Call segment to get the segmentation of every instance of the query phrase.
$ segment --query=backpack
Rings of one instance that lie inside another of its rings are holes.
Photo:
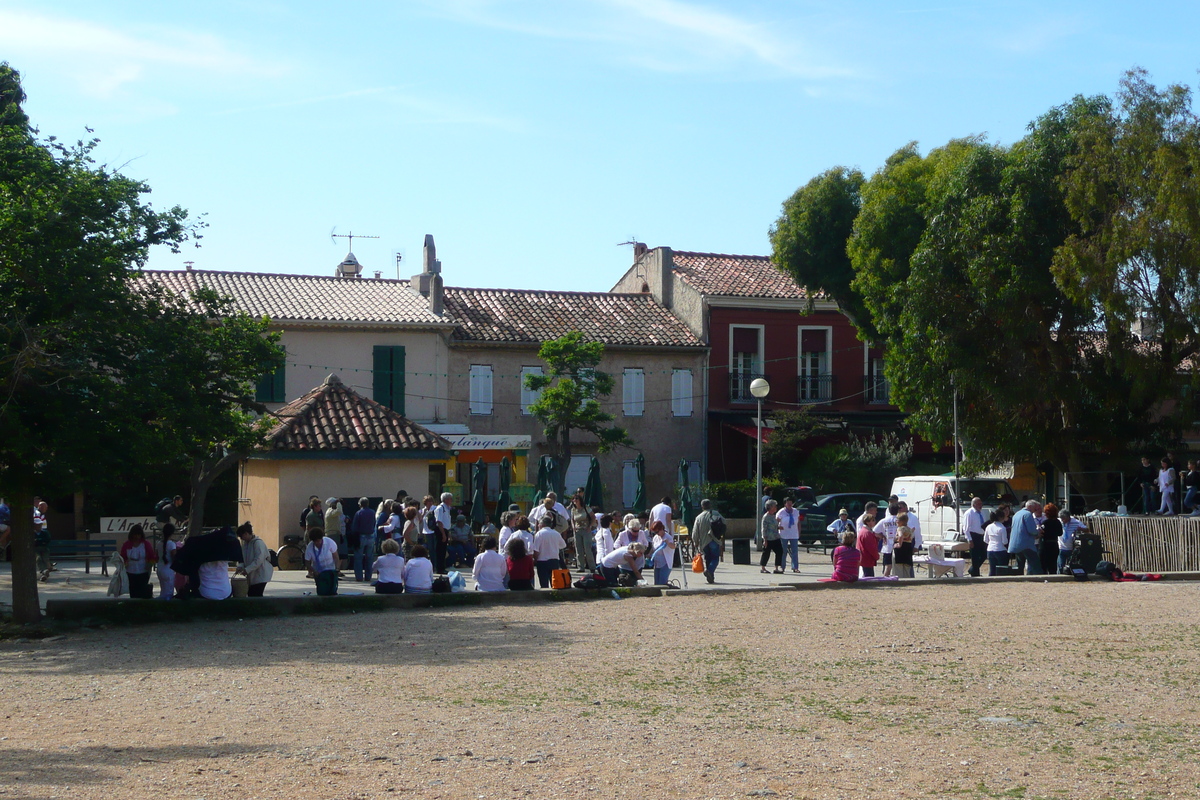
[[[268,549],[268,560],[273,568],[278,568],[279,564],[278,559],[278,555],[276,551],[272,549]]]
[[[426,514],[425,519],[425,527],[427,531],[434,533],[438,532],[436,509],[436,506],[432,506]]]
[[[710,528],[712,535],[716,538],[724,538],[726,533],[727,528],[725,520],[719,515],[713,514],[710,523]]]
[[[1096,565],[1095,574],[1099,577],[1106,578],[1110,580],[1120,580],[1124,575],[1123,571],[1113,563],[1108,561],[1101,561]]]
[[[155,517],[157,522],[162,523],[166,523],[171,521],[171,510],[174,505],[174,501],[173,497],[166,497],[159,501],[155,507]]]

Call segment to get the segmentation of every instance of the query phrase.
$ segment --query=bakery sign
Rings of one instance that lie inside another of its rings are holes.
[[[457,450],[527,450],[531,448],[531,436],[511,435],[455,434],[443,435],[453,446]]]

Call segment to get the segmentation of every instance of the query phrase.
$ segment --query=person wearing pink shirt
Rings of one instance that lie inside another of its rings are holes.
[[[852,582],[858,580],[861,555],[855,547],[857,534],[851,531],[847,531],[842,534],[842,545],[834,549],[831,558],[834,567],[832,579],[841,582]]]

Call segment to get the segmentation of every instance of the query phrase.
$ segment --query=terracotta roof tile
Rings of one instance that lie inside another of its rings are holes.
[[[313,323],[352,323],[411,325],[449,325],[454,321],[432,314],[425,298],[411,289],[406,281],[384,279],[346,278],[265,273],[211,271],[147,271],[136,274],[135,281],[159,285],[176,294],[186,295],[199,288],[209,288],[232,299],[237,309],[255,316],[267,316],[276,321],[291,321]]]
[[[704,346],[682,321],[648,295],[598,292],[570,292],[543,290],[478,289],[447,287],[444,294],[447,313],[460,323],[452,338],[461,342],[491,342],[538,343],[557,338],[573,330],[580,331],[590,340],[616,346],[647,346],[700,347]]]
[[[766,256],[736,255],[671,251],[674,272],[701,294],[722,296],[806,299],[810,296],[806,289],[797,285],[792,277],[783,272]],[[824,297],[823,292],[812,295],[819,299]]]
[[[269,448],[275,452],[386,451],[449,451],[454,449],[449,441],[376,402],[364,397],[342,383],[336,375],[330,375],[323,384],[276,411],[279,422],[269,435]]]

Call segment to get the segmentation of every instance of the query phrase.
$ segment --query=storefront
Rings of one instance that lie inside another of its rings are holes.
[[[444,462],[446,477],[444,490],[454,494],[456,506],[471,501],[477,486],[481,484],[488,517],[494,518],[500,489],[502,460],[507,458],[512,470],[509,477],[509,490],[513,500],[527,509],[534,490],[528,482],[528,458],[532,438],[527,435],[497,435],[462,433],[445,433],[443,437],[449,440],[455,453],[454,457]]]

